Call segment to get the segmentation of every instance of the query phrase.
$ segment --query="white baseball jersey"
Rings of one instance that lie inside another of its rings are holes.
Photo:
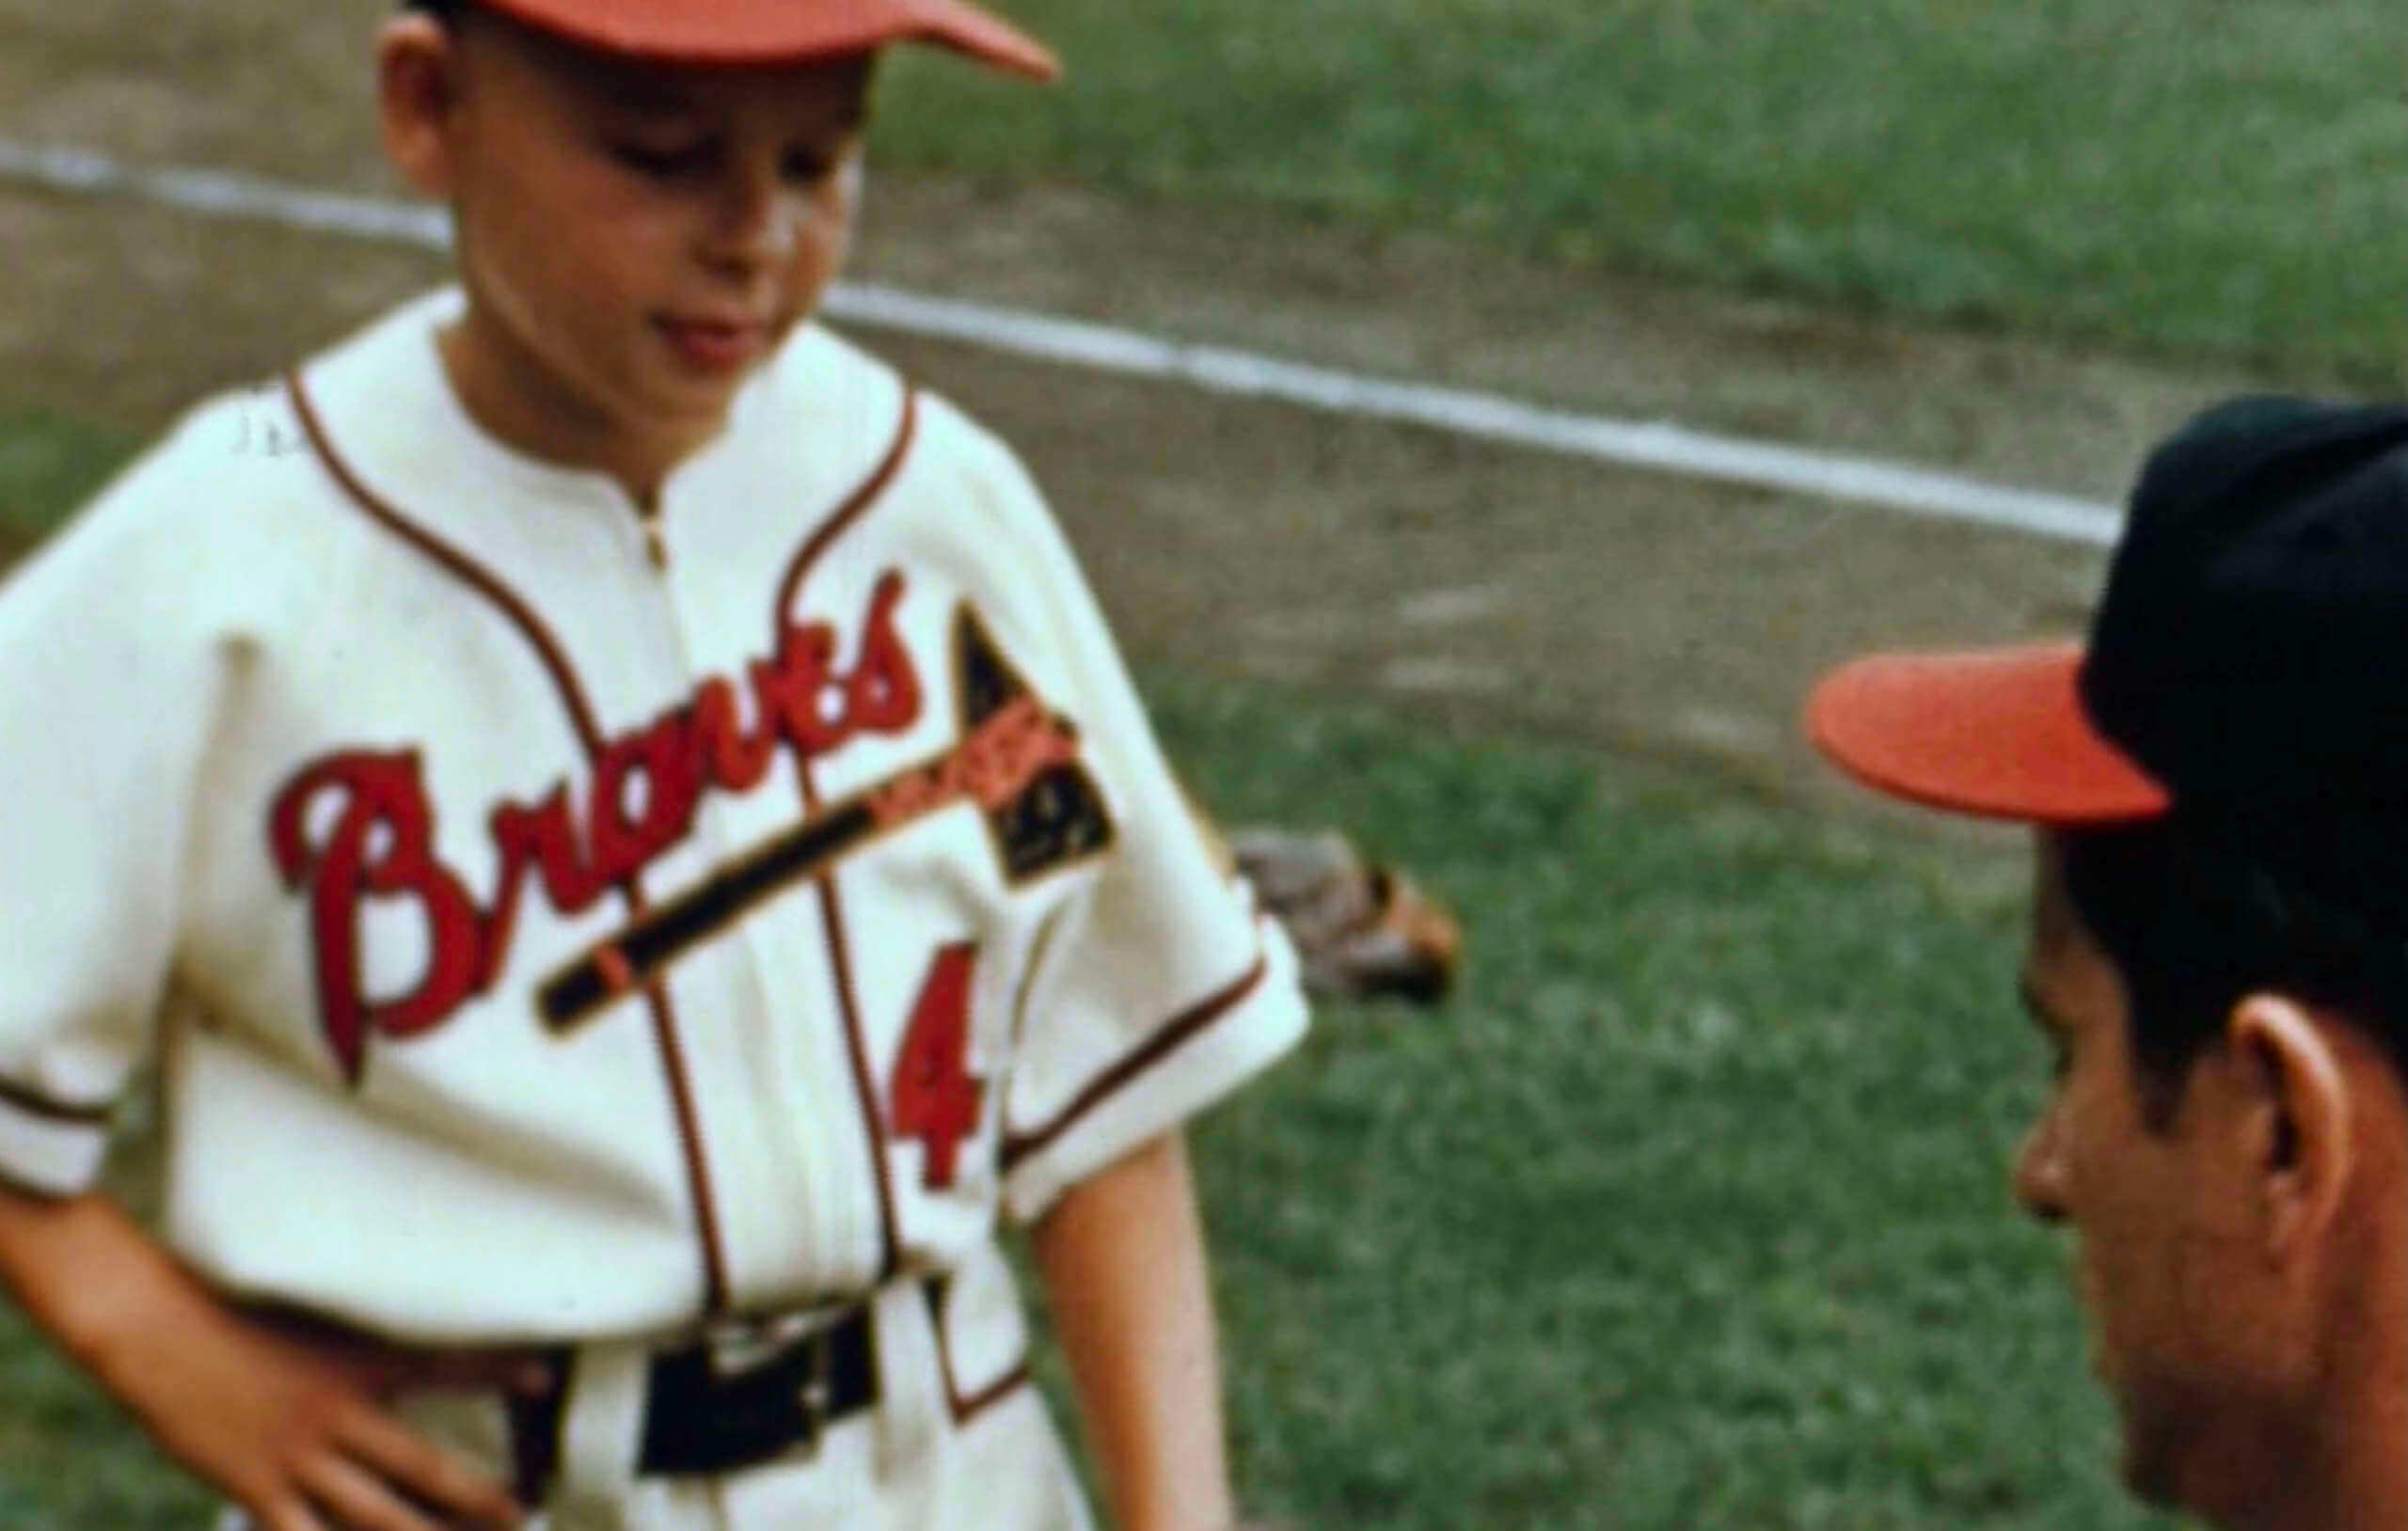
[[[406,1340],[497,1343],[670,1331],[709,1316],[790,1309],[863,1292],[897,1271],[958,1270],[964,1313],[940,1318],[946,1387],[966,1399],[1017,1376],[1018,1320],[989,1239],[1001,1207],[1022,1217],[1264,1067],[1305,1024],[1289,949],[1201,842],[1070,553],[1013,457],[957,412],[813,326],[739,392],[724,434],[675,470],[648,526],[611,480],[515,455],[471,424],[443,378],[434,333],[460,300],[448,291],[402,308],[277,386],[204,405],[12,577],[0,597],[0,1176],[56,1192],[87,1187],[102,1162],[112,1106],[154,1044],[162,1061],[167,1242],[222,1290],[298,1303]]]

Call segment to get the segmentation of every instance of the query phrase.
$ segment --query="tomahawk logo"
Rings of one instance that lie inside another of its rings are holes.
[[[371,1034],[400,1040],[436,1031],[503,973],[520,901],[530,886],[559,914],[578,914],[613,889],[627,892],[639,873],[689,833],[704,791],[748,793],[761,784],[780,746],[805,764],[864,734],[900,734],[920,718],[922,686],[893,620],[905,582],[890,572],[874,591],[849,672],[833,669],[836,637],[824,623],[789,626],[775,654],[749,667],[756,716],[750,729],[738,726],[733,685],[713,676],[683,705],[604,748],[578,822],[566,781],[531,805],[505,798],[485,814],[499,869],[492,896],[481,900],[435,850],[436,818],[418,750],[336,752],[304,766],[278,794],[269,814],[269,846],[288,888],[307,894],[322,1031],[346,1081],[358,1083]],[[764,900],[822,872],[884,834],[961,802],[984,812],[997,854],[1014,884],[1102,849],[1114,832],[1101,792],[1079,759],[1075,729],[1041,703],[966,606],[952,629],[959,736],[949,749],[816,813],[633,920],[541,986],[537,1006],[547,1025],[563,1031],[658,975]],[[406,992],[372,997],[362,982],[364,925],[372,899],[416,906],[428,933],[425,968]]]
[[[1077,734],[1069,720],[1048,710],[1001,654],[966,606],[954,623],[959,735],[951,749],[812,814],[796,827],[752,850],[679,896],[649,911],[557,974],[540,991],[539,1007],[547,1025],[563,1029],[648,982],[675,959],[766,898],[820,873],[874,839],[958,802],[981,810],[1007,880],[1016,885],[1104,849],[1113,837],[1112,821],[1095,781],[1078,759]]]

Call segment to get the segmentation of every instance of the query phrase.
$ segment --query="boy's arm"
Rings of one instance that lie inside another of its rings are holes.
[[[1035,1226],[1033,1250],[1072,1378],[1085,1433],[1102,1472],[1117,1531],[1227,1531],[1236,1522],[1226,1458],[1219,1367],[1203,1238],[1180,1133],[1165,1134],[1065,1192]]]
[[[392,1351],[301,1340],[244,1318],[205,1288],[114,1203],[97,1193],[53,1201],[0,1186],[0,1277],[38,1326],[128,1409],[174,1458],[244,1508],[260,1531],[499,1531],[519,1524],[524,1513],[501,1488],[465,1469],[399,1423],[375,1401],[379,1391],[399,1382],[435,1380]],[[445,1381],[508,1386],[515,1373],[476,1378],[464,1374]]]

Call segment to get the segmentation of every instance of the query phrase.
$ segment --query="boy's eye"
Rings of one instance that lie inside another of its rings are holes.
[[[815,184],[826,179],[837,169],[842,156],[816,149],[798,149],[789,152],[782,163],[782,174],[790,182],[805,184]]]
[[[673,179],[695,173],[706,167],[710,161],[711,148],[707,143],[667,146],[624,142],[611,145],[610,154],[618,163],[642,175],[657,179]]]

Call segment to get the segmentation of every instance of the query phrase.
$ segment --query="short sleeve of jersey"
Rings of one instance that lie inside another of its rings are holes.
[[[1002,1154],[1006,1200],[1015,1217],[1034,1219],[1068,1188],[1216,1101],[1274,1062],[1300,1039],[1307,1020],[1292,952],[1277,924],[1256,909],[1251,891],[1213,848],[1164,757],[1101,614],[1061,535],[1015,461],[995,447],[993,469],[1021,556],[1034,565],[1076,689],[1074,712],[1085,759],[1104,780],[1117,822],[1100,871],[1053,920],[1030,966],[1004,1110]]]
[[[178,930],[181,862],[190,797],[215,696],[216,655],[191,638],[190,593],[167,574],[191,554],[169,540],[188,529],[153,514],[157,473],[137,469],[0,582],[0,913],[8,932],[0,943],[0,1179],[40,1192],[71,1194],[91,1185],[105,1155],[112,1109],[148,1047]]]

